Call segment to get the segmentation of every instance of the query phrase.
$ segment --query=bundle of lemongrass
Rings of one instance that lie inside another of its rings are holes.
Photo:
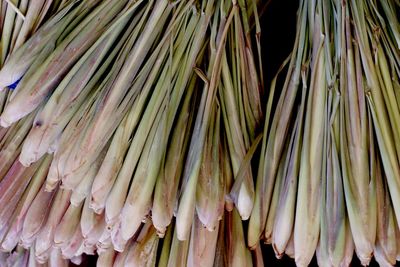
[[[1,260],[21,266],[47,263],[51,266],[63,266],[67,259],[79,264],[84,254],[99,254],[98,266],[187,266],[221,266],[262,266],[262,258],[259,246],[253,253],[247,248],[242,222],[250,217],[254,200],[254,187],[250,161],[262,136],[257,134],[263,118],[260,97],[263,80],[259,39],[251,37],[251,22],[259,35],[257,1],[197,0],[183,1],[151,0],[123,1],[105,0],[73,1],[53,1],[50,8],[56,12],[34,34],[10,54],[0,70],[0,88],[9,95],[0,116],[0,163],[0,238]],[[8,90],[8,85],[18,83],[16,90]]]
[[[257,180],[255,205],[249,222],[248,243],[250,247],[258,244],[260,238],[272,244],[278,258],[285,253],[294,258],[298,266],[308,266],[315,252],[320,266],[348,266],[355,251],[362,264],[367,266],[373,256],[383,266],[393,266],[400,257],[400,131],[399,122],[400,110],[399,85],[400,77],[399,2],[392,0],[333,1],[315,0],[302,0],[300,4],[295,45],[291,55],[285,82],[275,112],[271,111],[276,79],[271,88],[267,110],[262,151]]]
[[[67,1],[45,0],[1,0],[0,5],[0,67],[3,67],[11,54],[24,44],[31,35],[38,30],[41,25],[48,19],[50,15],[55,13],[64,7]],[[5,104],[11,94],[7,89],[0,92],[0,112],[2,112]],[[13,83],[9,83],[3,86],[13,86]]]

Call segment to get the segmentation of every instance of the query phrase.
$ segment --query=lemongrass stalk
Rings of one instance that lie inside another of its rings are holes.
[[[342,40],[341,71],[341,81],[346,81],[341,84],[341,91],[345,92],[343,101],[344,109],[343,128],[347,134],[347,138],[343,137],[341,141],[342,159],[343,176],[346,202],[351,229],[355,244],[357,254],[363,264],[367,264],[371,258],[375,241],[376,223],[376,205],[374,193],[375,187],[374,178],[376,174],[368,169],[374,167],[375,163],[371,158],[371,164],[369,167],[368,158],[368,125],[366,108],[366,104],[363,98],[363,89],[361,69],[361,65],[358,54],[358,48],[353,54],[353,45],[350,38],[351,28],[350,30],[348,8],[342,4],[342,31],[341,36]]]
[[[375,257],[381,266],[388,265],[395,265],[396,261],[397,253],[396,234],[396,230],[397,226],[393,209],[392,205],[390,202],[390,197],[385,179],[381,169],[381,165],[378,161],[376,170],[377,174],[376,180],[377,206],[378,213],[377,216],[377,234],[374,252]]]
[[[224,211],[225,182],[221,174],[220,165],[220,117],[220,110],[218,102],[216,102],[207,135],[203,155],[203,163],[200,170],[196,192],[196,211],[198,219],[208,231],[214,231],[218,225]]]
[[[54,246],[51,251],[48,263],[49,266],[54,266],[65,267],[69,266],[68,260],[63,259],[61,253],[60,249],[55,247]]]
[[[347,217],[345,221],[346,225],[345,228],[346,233],[345,234],[345,238],[344,255],[340,264],[340,266],[350,266],[352,261],[353,261],[354,255],[354,244],[353,240],[349,223],[348,219]]]
[[[195,218],[192,227],[192,231],[190,239],[189,249],[187,261],[187,266],[202,266],[206,267],[209,266],[213,266],[214,262],[216,246],[217,245],[219,224],[216,225],[212,232],[203,227],[202,223],[198,217],[195,213]]]
[[[225,182],[225,187],[227,192],[230,192],[232,188],[234,181],[230,159],[229,154],[227,139],[224,134],[223,139],[223,147],[221,151],[222,171],[223,178]],[[228,211],[232,211],[234,207],[234,205],[233,200],[229,197],[225,197],[225,210]],[[221,106],[223,106],[223,102],[221,102]]]
[[[256,249],[252,251],[253,262],[252,266],[257,267],[264,267],[264,263],[262,250],[261,247],[261,242],[256,248]]]
[[[3,28],[5,15],[7,7],[7,3],[3,3],[3,0],[0,4],[0,32],[2,32]],[[1,67],[3,65],[1,64],[0,64]]]
[[[262,161],[258,169],[254,207],[251,215],[249,224],[248,241],[249,248],[257,245],[265,225],[269,207],[272,195],[272,191],[275,180],[278,164],[281,158],[284,142],[287,132],[287,126],[292,114],[292,110],[297,92],[300,79],[301,66],[303,62],[303,55],[306,44],[307,11],[305,7],[306,2],[302,1],[300,4],[298,19],[294,53],[292,53],[288,72],[279,101],[276,108],[274,117],[271,122],[266,121],[265,125],[271,129],[269,136],[264,138],[263,147],[261,157]],[[266,120],[269,120],[269,116],[266,116]]]
[[[29,251],[26,250],[19,246],[18,246],[14,252],[7,258],[6,262],[6,266],[15,267],[22,266],[26,266],[28,262],[29,258]]]
[[[343,179],[344,187],[346,198],[346,204],[351,230],[355,245],[357,255],[363,264],[367,264],[371,260],[373,247],[373,243],[372,243],[375,239],[375,228],[372,232],[374,235],[372,240],[370,236],[370,232],[367,232],[368,228],[366,229],[360,227],[366,227],[370,226],[362,223],[363,217],[359,215],[360,212],[355,205],[356,201],[355,196],[350,193],[350,181],[349,173],[351,176],[351,172],[348,169],[349,161],[350,161],[348,152],[346,154],[347,140],[343,137],[341,137],[341,149],[342,157]],[[374,165],[373,164],[370,169],[374,171],[370,173],[371,180],[373,181],[376,174],[374,169],[375,162],[371,158],[371,161]],[[364,219],[371,220],[375,220],[375,224],[371,224],[376,227],[376,217],[371,217],[364,218]],[[345,127],[344,122],[344,115],[341,116],[342,123],[341,127]],[[344,107],[341,107],[342,111],[340,111],[344,114]],[[351,178],[355,180],[356,176]],[[375,183],[373,183],[373,187],[375,187]],[[370,152],[371,156],[374,154]]]
[[[317,251],[318,261],[321,265],[338,266],[342,266],[348,259],[347,250],[346,252],[348,239],[347,235],[350,231],[346,220],[345,201],[342,172],[340,158],[340,131],[342,131],[340,123],[340,113],[338,109],[341,102],[346,101],[346,97],[340,97],[338,83],[334,81],[337,70],[333,70],[333,64],[331,60],[331,52],[328,46],[325,46],[325,52],[327,56],[327,63],[326,68],[328,72],[328,84],[331,89],[328,94],[328,100],[326,124],[327,131],[326,152],[326,172],[322,181],[321,222],[320,244]],[[333,29],[337,39],[335,43],[335,56],[334,61],[336,69],[339,65],[344,72],[344,61],[347,58],[342,54],[346,52],[344,44],[345,39],[341,32],[344,28],[344,18],[340,12],[335,22],[337,26]],[[332,6],[324,3],[323,8],[325,17],[331,12]],[[324,19],[325,32],[330,33],[329,18]],[[350,98],[353,102],[357,97],[361,97],[354,89],[350,94]],[[354,111],[354,116],[357,116],[364,106],[360,103],[361,107]],[[325,39],[327,43],[331,42],[329,34],[326,34]],[[349,248],[351,254],[353,248]],[[359,105],[354,103],[354,107]],[[345,80],[344,76],[341,81]],[[350,72],[354,71],[351,68]],[[341,90],[345,89],[342,86]],[[341,91],[344,94],[348,93]]]
[[[71,199],[70,198],[71,204],[76,206],[78,205],[86,199],[90,194],[94,178],[95,178],[96,174],[99,170],[101,164],[105,156],[108,147],[107,145],[101,154],[100,154],[98,158],[92,165],[81,181],[73,188],[71,188],[72,192]]]
[[[152,219],[154,226],[160,236],[163,236],[168,226],[171,222],[177,198],[179,183],[183,170],[184,158],[188,145],[191,127],[193,120],[193,113],[189,110],[192,103],[194,103],[192,94],[196,83],[196,78],[193,77],[188,87],[184,102],[175,126],[175,130],[171,134],[170,139],[170,143],[167,149],[168,153],[167,153],[164,166],[162,166],[155,188],[152,209]]]
[[[261,101],[259,91],[259,80],[255,65],[254,59],[251,47],[251,41],[248,35],[250,31],[249,28],[246,8],[244,1],[238,1],[241,12],[236,14],[235,19],[235,32],[236,38],[235,40],[238,45],[238,51],[237,55],[239,56],[238,62],[240,71],[240,79],[244,79],[241,81],[237,81],[242,83],[242,96],[244,116],[246,123],[242,129],[248,129],[248,133],[250,138],[250,143],[256,136],[255,130],[261,122],[262,113],[261,108]],[[239,20],[241,16],[242,21]]]
[[[122,252],[117,254],[113,264],[112,266],[115,267],[124,267],[125,265],[125,260],[129,252],[129,250],[127,249]],[[128,247],[130,244],[129,242]],[[133,242],[132,240],[131,242]]]
[[[35,57],[28,69],[26,74],[24,75],[27,76],[35,72],[41,65],[45,60],[50,52],[54,50],[54,44],[50,42],[43,45],[43,47]],[[8,92],[7,99],[4,107],[2,112],[5,111],[6,107],[10,101],[10,100],[16,89],[12,91]],[[7,125],[3,127],[7,127],[11,125]],[[18,84],[20,83],[17,80]]]
[[[399,261],[400,261],[400,229],[397,228],[396,232],[397,248],[397,255],[396,260]]]
[[[84,239],[83,247],[86,248],[95,247],[96,245],[100,240],[104,231],[106,228],[106,224],[104,218],[104,213],[101,217],[97,215],[95,223],[96,223],[91,231],[87,233]]]
[[[0,261],[1,263],[5,263],[7,259],[8,253],[4,252],[0,252]]]
[[[119,252],[123,252],[125,250],[129,240],[133,240],[136,238],[134,237],[133,237],[128,240],[126,240],[123,236],[121,225],[122,225],[122,216],[120,215],[117,221],[112,224],[114,225],[111,225],[107,224],[107,229],[111,229],[111,238],[112,244],[115,250]],[[149,203],[148,205],[141,208],[144,210],[146,210],[146,214],[150,212],[151,207]],[[140,225],[135,234],[136,235],[140,234],[141,225]],[[148,219],[146,217],[142,217],[142,222],[144,222]]]
[[[15,0],[17,3],[14,3],[14,0],[6,0],[5,1],[8,5],[8,7],[12,9],[18,16],[20,16],[21,19],[25,19],[25,17],[24,13],[20,10],[19,6],[20,4],[18,0]]]
[[[15,208],[20,200],[32,177],[40,165],[40,162],[37,163],[28,168],[25,168],[20,165],[17,160],[10,169],[5,177],[0,184],[0,203],[7,203],[7,205],[2,205],[0,209],[0,228],[9,220],[13,213]]]
[[[267,218],[263,236],[264,243],[268,244],[272,244],[272,235],[274,231],[274,222],[276,217],[280,210],[278,210],[278,206],[280,194],[282,190],[284,179],[286,175],[286,171],[288,170],[290,162],[290,158],[287,154],[292,150],[290,150],[293,145],[294,138],[295,136],[293,131],[290,138],[288,143],[285,147],[282,156],[282,160],[279,165],[275,183],[274,187],[274,191],[271,200],[269,211]]]
[[[8,231],[1,244],[1,248],[4,250],[12,250],[17,244],[20,238],[25,217],[30,206],[43,184],[49,168],[52,156],[47,156],[41,163],[37,170],[31,179],[22,196],[18,203],[18,205],[15,209],[13,213],[14,217],[11,224],[11,227]]]
[[[334,64],[336,69],[341,59],[337,56],[340,55],[340,37],[339,40],[334,43],[337,50],[332,51],[328,45],[324,45],[326,57],[326,70],[328,87],[332,89],[327,93],[327,102],[325,124],[326,131],[325,135],[324,150],[323,175],[321,187],[321,222],[319,244],[317,248],[317,259],[319,264],[327,266],[339,266],[344,256],[345,250],[344,246],[346,229],[345,226],[345,216],[344,195],[342,185],[342,181],[338,149],[337,143],[340,141],[338,135],[340,128],[338,107],[340,99],[338,92],[338,84],[335,80],[336,71],[334,74],[332,59],[332,52],[336,56]],[[331,30],[331,23],[329,14],[332,9],[332,5],[326,2],[322,2],[323,23],[325,35],[324,39],[327,44],[331,43],[331,32],[340,36],[341,26],[341,18],[339,13],[335,26],[337,26]]]
[[[72,250],[65,249],[61,251],[63,252],[61,253],[71,253],[69,257],[68,258],[71,262],[77,265],[81,265],[82,259],[85,255],[83,254],[90,255],[95,255],[95,246],[89,247],[91,246],[87,246],[85,247],[83,242],[79,242],[83,240],[78,240],[79,244],[77,249],[74,247],[77,246],[73,243],[69,246],[71,249],[72,247],[75,252],[75,254],[72,254]],[[75,263],[75,261],[77,262],[79,263]],[[63,256],[63,257],[67,258],[64,256]]]
[[[8,222],[0,228],[0,239],[2,240],[5,236],[6,235],[8,230],[11,226],[9,222]]]
[[[297,266],[307,266],[311,261],[317,245],[320,228],[320,215],[321,183],[320,178],[322,174],[323,155],[324,151],[322,145],[325,139],[324,133],[326,132],[324,123],[326,111],[327,83],[325,71],[326,62],[325,55],[322,50],[325,44],[323,39],[321,15],[320,9],[315,15],[314,30],[312,39],[313,45],[313,49],[311,71],[311,77],[305,117],[305,123],[303,137],[303,145],[301,153],[296,211],[294,234],[295,258]]]
[[[340,266],[345,254],[346,228],[344,194],[343,190],[339,156],[335,138],[335,130],[338,126],[338,118],[337,107],[340,100],[334,92],[328,92],[328,102],[326,124],[327,131],[331,133],[327,136],[326,147],[326,171],[322,180],[321,221],[320,238],[317,250],[317,257],[319,265],[324,266]]]
[[[292,259],[295,259],[294,242],[294,234],[293,232],[287,244],[287,246],[285,250],[285,254]]]
[[[155,228],[152,225],[151,221],[148,221],[141,230],[139,235],[131,245],[128,249],[128,253],[125,262],[125,266],[156,266],[157,250],[159,241],[159,237],[157,236]]]
[[[87,169],[82,169],[76,173],[72,176],[62,177],[61,182],[61,188],[74,191],[76,190],[73,199],[74,204],[80,202],[85,195],[89,194],[90,190],[90,186],[97,170],[98,169],[99,161],[101,161],[102,156],[101,155],[97,158],[101,158],[97,162],[93,162]]]
[[[169,226],[166,230],[166,232],[162,240],[162,246],[159,258],[157,264],[157,266],[162,267],[167,267],[170,253],[173,235],[173,225],[169,225]]]
[[[96,262],[96,266],[101,267],[109,267],[113,266],[114,260],[116,256],[116,251],[111,248],[110,248],[105,251],[101,253],[100,252]]]
[[[37,31],[37,30],[41,25],[42,23],[49,14],[50,7],[53,5],[53,0],[49,0],[45,1],[41,8],[39,14],[38,12],[37,16],[35,20],[35,24],[33,26],[33,31]],[[95,4],[95,1],[94,2]]]
[[[82,263],[82,255],[80,254],[81,255],[71,257],[70,260],[70,261],[72,264],[80,266]]]
[[[228,261],[227,257],[226,248],[226,239],[227,239],[225,231],[226,226],[226,215],[225,217],[226,212],[225,211],[223,215],[219,225],[217,242],[215,250],[214,265],[215,266],[227,266]]]
[[[370,46],[368,40],[365,18],[365,5],[364,0],[361,5],[357,4],[353,1],[351,1],[352,14],[354,18],[357,39],[360,46],[360,53],[362,61],[362,66],[366,77],[367,85],[371,89],[368,93],[368,103],[371,110],[375,132],[377,134],[378,146],[380,151],[384,169],[388,181],[388,185],[395,213],[397,218],[400,218],[400,170],[396,153],[395,145],[397,141],[393,139],[392,134],[394,122],[390,122],[387,112],[387,107],[382,95],[382,89],[380,86],[377,74],[375,70]]]
[[[15,49],[17,49],[25,42],[29,35],[33,30],[33,24],[39,12],[42,7],[45,0],[40,0],[36,1],[29,1],[28,8],[27,7],[25,14],[25,18],[17,35],[17,37],[15,41]]]
[[[21,241],[24,247],[30,247],[33,243],[36,237],[45,223],[48,217],[49,210],[52,205],[55,192],[47,192],[44,190],[45,186],[43,185],[29,208],[25,218],[24,223],[22,228]]]
[[[13,132],[8,128],[0,128],[0,138],[2,141],[0,143],[0,149],[2,149],[2,148],[5,144],[5,138],[6,140],[7,136],[9,136],[14,135],[9,132]],[[16,130],[16,128],[13,129]]]
[[[88,247],[95,246],[99,241],[103,233],[106,229],[106,225],[104,217],[104,213],[100,214],[94,213],[89,207],[89,201],[87,198],[82,211],[80,224],[81,228],[82,235],[84,239],[83,246]]]
[[[7,98],[9,93],[8,91],[4,90],[5,91],[1,91],[0,94],[0,112],[2,112],[5,106]]]
[[[235,88],[235,99],[237,103],[238,115],[239,115],[240,125],[246,147],[250,146],[249,134],[247,130],[245,109],[244,104],[245,106],[244,92],[247,88],[246,81],[246,77],[243,66],[243,65],[247,63],[243,61],[243,46],[241,42],[243,43],[242,34],[240,34],[242,31],[242,25],[240,19],[235,15],[234,22],[234,27],[232,31],[231,43],[234,44],[232,49],[231,61],[233,72],[232,70],[233,81]],[[239,9],[242,10],[244,9],[242,1],[239,5]],[[243,20],[247,21],[247,16],[245,16]]]
[[[90,232],[94,229],[96,222],[100,223],[100,221],[102,216],[103,215],[94,213],[94,211],[89,208],[89,198],[86,198],[84,204],[82,211],[80,222],[81,229],[83,237],[86,238]]]
[[[277,209],[279,210],[275,218],[272,235],[272,245],[278,259],[282,257],[293,231],[295,212],[295,205],[299,170],[303,128],[303,121],[305,106],[307,84],[306,81],[306,71],[302,71],[302,75],[303,85],[301,103],[299,108],[300,112],[298,114],[295,125],[293,146],[288,154],[290,163],[284,178],[283,187],[279,197],[279,201]]]
[[[21,0],[19,3],[18,9],[21,14],[17,14],[19,15],[15,18],[14,27],[10,44],[10,50],[9,54],[11,54],[17,48],[15,45],[16,40],[19,33],[21,29],[22,25],[25,20],[26,19],[24,13],[25,15],[27,10],[28,4],[28,0]],[[20,15],[22,14],[23,16]]]
[[[210,80],[203,92],[199,109],[196,119],[193,133],[189,149],[188,156],[185,166],[182,185],[183,191],[179,201],[178,211],[176,216],[177,230],[177,235],[180,240],[184,240],[187,239],[192,223],[195,207],[195,192],[201,163],[203,147],[206,133],[208,128],[210,117],[212,107],[218,86],[220,73],[221,73],[221,60],[225,45],[225,38],[234,14],[237,8],[234,6],[231,11],[223,29],[222,38],[219,43],[215,55],[215,60],[210,70]],[[211,12],[213,5],[213,1],[207,1],[206,14]]]
[[[138,122],[137,117],[137,107],[138,101],[135,101],[130,110],[125,116],[125,117],[117,129],[112,139],[110,146],[97,174],[94,179],[90,195],[90,208],[97,213],[102,213],[104,209],[106,200],[118,175],[118,173],[122,166],[125,154],[128,149],[130,143],[129,140],[134,129]]]
[[[98,8],[102,8],[100,6],[101,4],[105,5],[104,1],[100,0],[95,0],[93,1],[87,2],[83,2],[84,6],[82,6],[78,7],[82,10],[76,14],[75,15],[72,21],[67,25],[66,26],[56,41],[56,46],[57,46],[65,40],[81,23],[85,23],[85,25],[88,21],[85,22],[85,19],[94,12],[98,11]],[[34,27],[38,26],[37,25],[38,20],[37,19]],[[79,0],[75,3],[79,3],[80,1]]]
[[[41,27],[41,29],[37,32],[23,45],[12,54],[0,71],[0,90],[7,86],[14,83],[20,79],[32,64],[38,54],[42,51],[44,47],[51,45],[50,46],[54,47],[56,41],[67,25],[71,23],[71,22],[81,9],[85,11],[86,4],[84,4],[78,8],[74,8],[76,1],[73,1]],[[47,57],[53,50],[46,51],[46,55]]]
[[[150,134],[143,151],[132,181],[130,187],[124,206],[121,212],[121,225],[123,239],[128,240],[135,233],[148,211],[147,208],[151,203],[152,195],[161,164],[164,154],[163,149],[166,145],[167,141],[165,137],[166,125],[166,110],[162,106],[158,112],[159,114],[154,123],[153,128]]]
[[[226,248],[228,252],[227,258],[228,262],[227,266],[239,267],[240,266],[248,266],[247,259],[251,254],[248,248],[247,248],[242,224],[239,213],[235,208],[233,211],[226,214],[226,219],[225,224],[227,236],[226,243]]]
[[[222,96],[222,102],[224,121],[227,126],[227,137],[230,152],[229,154],[231,159],[233,174],[236,177],[238,173],[241,163],[246,153],[245,137],[240,124],[238,110],[234,93],[235,89],[232,80],[226,55],[223,56],[222,73],[222,79],[224,86],[220,92]],[[242,199],[246,202],[236,204],[243,219],[249,218],[252,207],[253,199],[251,198],[252,194],[250,194],[250,198],[242,198],[239,195],[238,199]],[[254,191],[253,179],[249,168],[246,173],[245,183],[243,184],[239,194],[246,196],[247,192],[251,192]],[[245,132],[246,136],[247,132]]]
[[[62,248],[67,245],[70,239],[75,233],[76,229],[80,228],[80,220],[82,209],[83,203],[79,204],[81,205],[76,206],[70,205],[63,216],[61,220],[57,226],[54,233],[54,246]]]
[[[345,212],[344,194],[341,180],[342,181],[340,173],[340,165],[336,149],[337,148],[333,147],[332,151],[333,155],[333,177],[332,181],[328,181],[332,184],[327,185],[327,189],[332,191],[327,194],[327,206],[322,208],[324,211],[328,211],[328,216],[329,223],[327,224],[329,233],[328,236],[328,250],[331,263],[336,266],[340,266],[345,259],[346,239],[346,234],[350,235],[349,227],[345,220],[346,213]],[[331,208],[330,202],[334,208]],[[335,230],[335,234],[331,233]],[[337,145],[335,144],[332,145],[335,146]]]
[[[59,2],[58,4],[53,6],[54,9],[59,10],[66,6],[68,4],[69,0],[60,0],[57,2]]]
[[[35,252],[34,247],[31,247],[29,250],[29,260],[27,264],[27,267],[36,267],[41,266],[41,264],[36,262],[35,257]]]
[[[13,161],[17,158],[20,153],[22,144],[25,139],[28,132],[32,125],[34,114],[31,115],[22,120],[15,125],[15,127],[10,128],[9,132],[13,136],[5,136],[4,140],[5,144],[1,146],[0,155],[0,182],[6,171],[7,172],[11,165]]]
[[[96,247],[94,246],[86,246],[85,247],[84,242],[80,242],[80,245],[73,256],[70,257],[70,261],[74,263],[73,260],[81,261],[83,257],[84,257],[87,255],[99,255],[97,254],[96,253]],[[76,264],[79,265],[81,265],[81,263]]]
[[[94,246],[84,246],[82,244],[78,251],[76,255],[74,256],[79,256],[84,254],[89,255],[96,255],[96,247]]]
[[[176,225],[175,223],[173,234],[172,242],[170,250],[170,252],[168,260],[168,267],[182,267],[187,266],[187,262],[189,246],[190,241],[188,240],[181,241],[178,239]]]
[[[80,227],[77,227],[74,233],[67,243],[63,246],[61,248],[62,256],[67,259],[71,259],[71,261],[74,257],[76,253],[77,254],[81,255],[81,252],[78,252],[78,251],[83,243],[83,239]]]
[[[105,31],[111,22],[123,8],[126,5],[125,1],[119,1],[118,4],[111,4],[107,0],[87,16],[55,49],[37,70],[31,76],[25,75],[19,83],[5,109],[1,115],[0,122],[2,126],[7,126],[25,116],[41,104],[58,83],[70,70],[76,62]],[[92,20],[97,20],[99,23],[88,23]]]
[[[79,106],[96,84],[114,59],[126,40],[139,19],[140,15],[136,16],[132,23],[120,39],[116,40],[125,26],[132,13],[135,9],[133,8],[118,19],[95,43],[73,67],[57,87],[43,108],[35,118],[35,124],[38,127],[33,127],[25,141],[20,157],[20,161],[27,165],[35,161],[48,150],[50,146],[65,127]],[[108,54],[112,46],[113,50]]]
[[[99,253],[101,253],[103,251],[104,251],[109,248],[112,248],[111,231],[108,229],[104,229],[104,230],[97,243],[96,244],[96,248],[98,252]]]
[[[392,82],[392,78],[390,76],[390,71],[381,45],[378,45],[377,49],[376,62],[375,64],[376,68],[376,72],[382,91],[385,103],[387,103],[387,107],[388,113],[392,128],[394,140],[400,140],[400,124],[396,118],[400,112],[399,107],[397,103]],[[400,146],[396,141],[395,145],[398,157],[400,156]]]
[[[5,16],[3,28],[1,34],[1,43],[0,41],[1,49],[1,55],[0,60],[2,66],[10,53],[10,47],[14,25],[14,20],[17,15],[15,11],[9,3],[7,5],[7,10]],[[18,6],[19,0],[16,1]],[[14,5],[15,7],[15,2]]]
[[[390,0],[383,0],[385,1],[380,1],[380,3],[386,16],[388,22],[390,26],[391,33],[392,33],[397,44],[397,48],[400,49],[400,30],[398,16],[396,16],[396,8],[394,2]]]
[[[49,212],[48,218],[46,222],[41,229],[36,238],[35,243],[35,256],[39,261],[43,263],[47,261],[50,255],[51,249],[54,244],[54,235],[56,228],[70,205],[69,200],[72,191],[59,189],[55,196]]]
[[[243,199],[239,199],[244,197],[240,195],[241,186],[246,176],[246,172],[251,164],[251,160],[256,151],[257,148],[259,144],[262,139],[262,134],[259,134],[255,140],[254,140],[244,158],[241,164],[237,175],[234,183],[231,189],[231,191],[227,197],[235,201],[235,203],[243,203]],[[248,195],[247,194],[244,198],[249,199]]]

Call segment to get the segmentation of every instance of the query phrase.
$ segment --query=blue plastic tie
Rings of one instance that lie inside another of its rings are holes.
[[[18,79],[17,81],[7,87],[11,90],[14,90],[17,86],[22,78]]]

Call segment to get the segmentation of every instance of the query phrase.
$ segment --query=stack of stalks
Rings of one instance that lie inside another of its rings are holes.
[[[70,261],[78,265],[86,254],[98,254],[98,266],[262,266],[261,248],[252,252],[247,248],[242,220],[250,218],[254,200],[254,189],[251,159],[262,137],[259,133],[263,120],[261,94],[263,85],[257,1],[198,0],[180,1],[156,0],[97,0],[87,1],[71,0],[67,1],[50,1],[45,21],[34,22],[40,25],[30,37],[9,52],[0,71],[0,88],[7,97],[1,110],[0,127],[0,237],[1,261],[11,266],[65,266]],[[23,15],[23,7],[22,2],[12,9]],[[28,4],[25,21],[32,8]],[[255,28],[257,39],[251,36]]]
[[[272,245],[278,258],[285,253],[294,258],[298,266],[307,266],[316,253],[319,266],[348,266],[355,252],[363,265],[368,265],[374,255],[380,266],[393,266],[400,257],[400,130],[399,126],[400,110],[400,53],[399,2],[394,0],[330,0],[302,0],[299,8],[295,46],[288,62],[286,79],[280,92],[275,93],[276,77],[272,84],[267,108],[263,142],[257,179],[255,203],[249,223],[248,242],[249,247],[257,246],[260,238]],[[271,103],[278,98],[276,107],[272,112]]]
[[[399,19],[400,5],[399,0],[300,0],[294,49],[271,83],[265,109],[262,103],[263,88],[259,17],[260,0],[70,0],[62,1],[5,0],[0,2],[1,48],[0,66],[0,266],[66,266],[71,262],[80,265],[86,255],[98,254],[97,266],[264,266],[260,241],[272,244],[278,258],[286,254],[295,259],[297,266],[307,266],[315,254],[320,266],[349,266],[355,252],[363,265],[369,265],[373,255],[381,266],[393,266],[400,257],[400,37]],[[278,91],[282,70],[287,75]],[[251,161],[260,143],[260,156]],[[258,172],[251,169],[258,164]]]

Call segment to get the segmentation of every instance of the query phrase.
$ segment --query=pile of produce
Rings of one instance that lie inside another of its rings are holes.
[[[257,179],[255,203],[249,223],[248,242],[249,247],[257,246],[260,236],[272,245],[278,258],[285,253],[293,256],[298,266],[307,266],[316,252],[319,266],[349,266],[355,252],[363,265],[368,265],[373,255],[381,266],[393,266],[400,257],[400,104],[400,30],[399,17],[400,3],[392,0],[352,0],[320,1],[302,0],[299,7],[296,38],[294,49],[288,61],[286,80],[280,92],[275,92],[275,79],[272,85],[268,102],[262,149]],[[278,97],[274,112],[270,111],[275,93]]]
[[[393,266],[400,257],[400,6],[399,0],[300,0],[295,44],[292,52],[270,84],[264,85],[262,55],[260,13],[265,3],[255,0],[5,0],[0,2],[1,47],[0,70],[0,253],[0,266],[67,266],[71,262],[79,265],[86,255],[97,255],[97,266],[264,266],[260,242],[271,243],[278,258],[286,254],[295,259],[297,266],[307,266],[316,253],[319,266],[349,266],[355,252],[363,265],[368,265],[373,256],[383,266]],[[286,79],[280,83],[283,71]]]
[[[115,0],[74,1],[59,4],[59,9],[18,49],[10,53],[0,71],[0,86],[7,97],[0,116],[1,131],[0,220],[0,248],[11,253],[7,261],[20,265],[49,262],[53,267],[68,263],[64,258],[79,264],[83,254],[99,254],[98,266],[122,266],[126,263],[135,266],[167,264],[173,266],[192,264],[208,266],[215,261],[238,266],[252,265],[253,259],[246,243],[241,221],[250,217],[254,199],[254,188],[250,159],[261,139],[256,130],[262,127],[260,42],[251,36],[252,29],[259,29],[257,3],[250,1],[173,1],[163,0],[147,1]],[[17,82],[16,89],[6,88]],[[156,253],[162,249],[162,258]],[[216,248],[222,250],[217,257]]]

